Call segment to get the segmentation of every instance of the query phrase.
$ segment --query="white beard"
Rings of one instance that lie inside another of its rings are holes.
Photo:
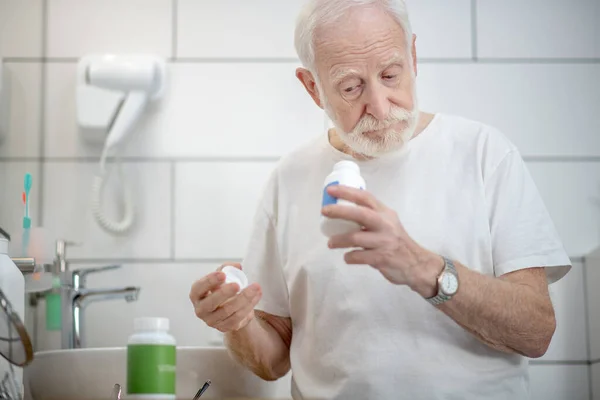
[[[341,141],[353,151],[359,154],[369,157],[378,157],[399,150],[414,136],[417,126],[419,114],[416,97],[416,93],[413,93],[413,108],[411,111],[392,105],[388,117],[383,121],[378,120],[370,114],[365,114],[354,127],[351,132],[345,132],[335,117],[335,114],[324,95],[322,90],[320,90],[321,96],[324,106],[325,112],[331,120]],[[364,132],[376,131],[383,130],[383,132],[379,132],[377,137],[368,137]],[[403,123],[404,127],[400,130],[391,127],[399,123]]]

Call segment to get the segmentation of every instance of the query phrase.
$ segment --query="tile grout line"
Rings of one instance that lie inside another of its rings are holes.
[[[424,57],[419,59],[419,64],[484,64],[499,65],[506,64],[551,65],[562,64],[577,65],[600,64],[600,58],[596,57],[580,58],[524,58],[520,57],[506,58],[481,58],[476,54],[477,59],[473,57],[467,58],[446,58]],[[194,64],[212,64],[216,63],[229,64],[254,64],[258,63],[273,64],[279,64],[300,63],[299,59],[291,57],[249,57],[245,58],[235,57],[221,57],[217,58],[205,57],[188,57],[176,58],[169,56],[166,63],[177,64],[185,63]],[[8,57],[3,60],[8,63],[69,63],[76,64],[79,58],[71,57]]]
[[[472,59],[474,62],[478,62],[478,53],[477,20],[477,0],[471,0],[471,43]]]
[[[170,256],[171,260],[175,261],[175,248],[176,240],[175,236],[176,218],[175,196],[176,188],[176,163],[172,161],[170,164],[170,180],[171,178],[170,187]]]
[[[183,157],[179,158],[175,157],[125,157],[119,157],[120,162],[136,163],[134,162],[145,163],[160,163],[171,162],[175,163],[196,162],[275,162],[279,160],[280,156],[221,156],[211,156]],[[95,163],[99,162],[99,158],[95,157],[45,157],[42,161],[57,163]],[[0,157],[0,162],[18,162],[41,161],[41,158],[28,157],[14,158],[7,157],[5,158]],[[109,157],[107,160],[109,164],[114,162],[115,158]]]
[[[146,264],[213,264],[227,261],[236,262],[242,261],[241,257],[224,257],[222,258],[187,258],[175,259],[173,260],[169,258],[158,259],[143,259],[139,258],[135,259],[120,258],[104,259],[99,258],[97,259],[79,259],[73,258],[69,260],[70,263],[83,265],[108,264],[129,264],[131,265]]]
[[[38,164],[38,226],[44,226],[44,199],[45,167],[44,163],[45,151],[45,139],[46,93],[47,63],[41,61],[40,70],[40,77],[39,124],[39,148],[38,153],[40,157]],[[47,36],[48,28],[48,0],[42,0],[42,13],[41,48],[42,58],[46,58],[48,50]],[[38,350],[40,333],[39,326],[39,318],[38,307],[34,307],[33,320],[34,318],[33,335],[33,348]]]
[[[38,217],[39,226],[43,226],[44,222],[44,195],[45,173],[45,167],[44,163],[45,159],[45,155],[46,131],[45,127],[46,117],[46,91],[47,69],[47,63],[43,62],[41,64],[41,77],[40,100],[40,118],[39,129],[40,147],[39,151],[40,157],[38,169],[39,179],[39,187],[38,200],[39,204]],[[42,21],[42,42],[42,54],[44,58],[47,56],[48,48],[47,38],[48,30],[48,0],[43,0]]]
[[[124,162],[138,162],[143,163],[154,162],[158,163],[171,162],[175,163],[194,162],[276,162],[280,160],[281,156],[186,156],[180,157],[164,156],[151,157],[153,156],[124,156],[119,159]],[[47,162],[62,163],[95,163],[99,162],[99,157],[48,157],[44,156],[42,157],[0,157],[0,162]],[[589,162],[600,162],[600,156],[527,156],[523,156],[524,161],[532,163],[541,162],[564,162],[568,163]],[[114,158],[109,157],[108,162],[114,162]]]
[[[85,263],[111,263],[116,262],[139,263],[179,263],[202,262],[212,262],[226,260],[231,260],[235,261],[241,259],[238,257],[224,257],[223,259],[216,257],[209,258],[203,257],[193,258],[190,258],[115,258],[89,258],[71,259],[70,262]],[[573,263],[580,262],[584,257],[577,256],[570,257]],[[600,363],[600,359],[591,361],[593,363]]]
[[[588,384],[588,399],[590,400],[594,400],[593,397],[594,397],[593,394],[594,389],[593,380],[592,368],[592,364],[591,364],[587,366]]]
[[[529,365],[546,366],[555,366],[559,365],[568,366],[590,366],[590,360],[529,360]]]
[[[524,161],[529,162],[600,162],[600,156],[523,156]]]
[[[178,32],[178,0],[172,0],[172,43],[171,56],[172,60],[177,60]]]
[[[587,357],[589,361],[588,368],[587,366],[588,382],[589,398],[592,400],[593,382],[592,369],[591,350],[591,346],[589,316],[588,292],[587,287],[587,264],[585,261],[585,257],[581,257],[582,267],[582,271],[584,306],[584,325],[585,327],[584,332],[585,336]]]
[[[589,317],[589,304],[588,300],[587,277],[587,265],[585,257],[581,257],[582,267],[583,292],[584,300],[584,309],[585,335],[587,355],[588,360],[592,360],[591,347],[591,340],[590,336],[591,334],[590,330]]]

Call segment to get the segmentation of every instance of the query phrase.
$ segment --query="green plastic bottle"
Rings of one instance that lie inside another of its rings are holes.
[[[176,339],[169,334],[169,320],[165,318],[145,318],[134,319],[134,334],[129,337],[127,348],[127,397],[132,399],[175,400],[176,396]]]
[[[51,290],[45,295],[46,309],[46,330],[51,331],[57,331],[61,330],[62,324],[61,299],[61,295],[60,286],[61,288],[60,278],[57,276],[53,276],[53,286]]]

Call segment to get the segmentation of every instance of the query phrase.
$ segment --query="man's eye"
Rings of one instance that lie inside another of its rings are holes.
[[[356,85],[354,86],[348,87],[344,89],[344,92],[347,93],[351,93],[355,91],[360,85]]]

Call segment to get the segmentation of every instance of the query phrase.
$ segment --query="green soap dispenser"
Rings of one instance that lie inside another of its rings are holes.
[[[51,290],[45,295],[46,307],[46,331],[56,331],[61,330],[61,322],[62,318],[61,309],[61,303],[60,278],[57,276],[53,276],[53,286]]]

